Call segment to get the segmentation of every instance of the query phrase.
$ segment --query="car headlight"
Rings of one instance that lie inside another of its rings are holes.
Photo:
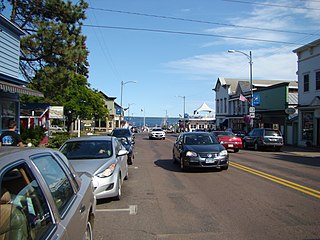
[[[218,156],[222,157],[223,156],[227,156],[228,154],[227,150],[221,150],[223,151],[219,152]]]
[[[197,153],[196,153],[192,151],[187,151],[186,154],[187,157],[197,157]]]
[[[114,171],[116,167],[116,166],[115,162],[114,164],[112,164],[106,169],[102,172],[97,174],[97,177],[103,178],[108,177],[113,174]]]

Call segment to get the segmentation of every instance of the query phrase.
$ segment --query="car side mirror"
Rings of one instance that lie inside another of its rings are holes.
[[[123,156],[129,154],[129,152],[127,150],[123,149],[121,149],[117,154],[117,158],[119,156]]]

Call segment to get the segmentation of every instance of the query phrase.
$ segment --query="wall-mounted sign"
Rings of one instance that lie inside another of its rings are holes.
[[[285,113],[291,115],[289,114],[294,114],[296,111],[294,108],[290,107],[285,109]]]
[[[258,94],[253,94],[253,98],[252,103],[253,106],[260,106],[260,95]]]

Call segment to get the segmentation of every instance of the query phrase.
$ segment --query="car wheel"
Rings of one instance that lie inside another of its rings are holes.
[[[127,170],[124,180],[128,180],[129,176],[129,172],[127,167]]]
[[[128,165],[132,165],[133,154],[130,158],[129,156],[127,160]]]
[[[229,166],[229,165],[225,166],[223,166],[222,165],[221,170],[227,170]]]
[[[259,145],[256,141],[254,144],[254,150],[259,150]]]
[[[117,196],[115,196],[115,200],[120,200],[121,198],[122,193],[122,189],[120,188],[122,188],[121,183],[121,177],[119,174],[118,183]]]
[[[88,219],[87,224],[87,225],[84,239],[87,240],[92,240],[93,238],[93,236],[91,223]]]
[[[175,157],[174,152],[172,155],[174,165],[175,164],[177,163],[177,159]]]
[[[234,153],[240,152],[239,151],[239,149],[234,149]]]

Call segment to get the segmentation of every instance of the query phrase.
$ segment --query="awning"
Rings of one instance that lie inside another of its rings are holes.
[[[8,92],[22,94],[34,96],[40,97],[44,97],[44,95],[40,92],[26,87],[22,85],[18,85],[10,83],[4,82],[5,81],[0,81],[0,90],[2,90]]]

